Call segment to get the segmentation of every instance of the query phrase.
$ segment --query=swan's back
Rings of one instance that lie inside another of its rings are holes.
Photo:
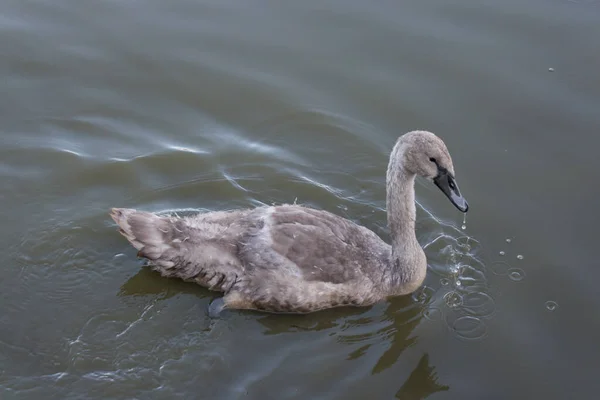
[[[261,225],[243,240],[244,244],[240,252],[240,257],[246,264],[270,270],[277,269],[280,273],[288,270],[308,281],[319,281],[335,283],[344,283],[362,276],[374,276],[381,272],[379,263],[389,256],[389,246],[382,242],[380,238],[371,231],[348,220],[325,211],[296,206],[278,206],[258,210],[249,215]]]

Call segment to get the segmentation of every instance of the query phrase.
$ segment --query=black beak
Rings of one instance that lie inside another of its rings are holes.
[[[455,206],[457,208],[464,213],[468,212],[469,207],[467,202],[461,195],[457,184],[454,178],[447,170],[438,167],[438,174],[433,180],[435,184],[448,198]]]

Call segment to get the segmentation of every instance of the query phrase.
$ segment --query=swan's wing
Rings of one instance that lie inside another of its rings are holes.
[[[241,259],[254,272],[274,270],[280,275],[288,275],[308,281],[317,281],[335,283],[342,283],[380,275],[383,263],[389,258],[389,246],[371,231],[348,220],[325,211],[296,206],[280,206],[267,208],[262,215],[260,225],[245,242],[240,251]]]

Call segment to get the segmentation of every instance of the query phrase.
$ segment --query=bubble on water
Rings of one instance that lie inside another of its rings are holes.
[[[523,260],[524,256],[523,258],[523,255],[517,255],[517,259],[522,260]]]
[[[454,275],[458,274],[459,270],[459,267],[455,265],[454,265],[449,268],[450,273]]]
[[[461,228],[462,230],[466,230],[467,226],[466,228],[466,225],[462,225]]]
[[[507,271],[508,273],[508,277],[512,280],[518,282],[518,281],[522,281],[525,277],[525,273],[522,269],[516,268],[512,268]]]
[[[511,243],[512,239],[511,241],[511,238],[507,238],[505,241],[507,242],[505,243]]]
[[[444,278],[440,279],[440,281],[441,285],[446,286],[450,283],[450,280],[446,278]]]
[[[510,269],[510,265],[504,262],[498,261],[499,262],[495,262],[490,266],[490,270],[496,275],[503,276],[508,274],[508,270]]]
[[[427,319],[433,321],[440,320],[442,315],[442,313],[440,309],[436,307],[429,307],[423,311],[423,316]]]
[[[499,254],[500,256],[504,256],[506,253],[504,251],[500,251]]]
[[[545,304],[547,310],[552,311],[556,310],[557,306],[558,308],[558,303],[554,301],[547,301]]]
[[[444,300],[447,306],[451,307],[449,308],[454,308],[458,307],[463,304],[462,303],[462,296],[459,294],[455,292],[449,292],[444,295]]]
[[[487,328],[484,322],[480,318],[472,316],[461,316],[452,321],[449,325],[453,332],[460,338],[468,340],[474,340],[479,339],[485,336],[487,331]]]
[[[461,287],[462,285],[461,281],[459,280],[458,279],[455,283],[455,284],[457,287]]]

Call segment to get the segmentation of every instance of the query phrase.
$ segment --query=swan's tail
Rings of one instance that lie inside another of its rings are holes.
[[[195,282],[212,290],[226,291],[236,282],[240,266],[239,261],[235,256],[235,246],[225,246],[206,237],[200,228],[189,226],[185,219],[166,216],[162,217],[152,213],[131,209],[113,208],[110,213],[111,217],[118,224],[120,233],[138,250],[138,256],[148,259],[150,266],[166,277],[172,277]]]
[[[173,258],[179,250],[177,245],[185,238],[179,238],[176,236],[183,236],[183,233],[169,217],[161,217],[152,213],[132,209],[116,208],[112,208],[110,215],[119,227],[119,231],[138,251],[138,256],[146,258],[153,262],[157,266],[165,268],[170,268],[174,266]]]

